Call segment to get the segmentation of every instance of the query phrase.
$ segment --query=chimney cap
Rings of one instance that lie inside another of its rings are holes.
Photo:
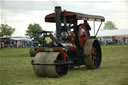
[[[61,9],[61,6],[55,6],[55,11],[57,9]]]

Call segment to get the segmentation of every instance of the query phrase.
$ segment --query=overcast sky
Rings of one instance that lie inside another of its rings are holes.
[[[48,13],[54,12],[54,7],[57,6],[62,6],[62,9],[65,9],[71,11],[79,12],[88,14],[101,15],[105,17],[106,21],[110,20],[114,22],[115,23],[117,28],[120,29],[128,29],[128,0],[0,0],[0,17],[0,24],[4,24],[5,23],[12,27],[16,28],[16,30],[13,36],[24,36],[25,32],[26,31],[29,24],[37,23],[40,24],[41,27],[46,30],[55,30],[55,25],[50,23],[45,23],[44,20],[45,15],[50,14]],[[103,28],[103,27],[104,26],[100,27]]]

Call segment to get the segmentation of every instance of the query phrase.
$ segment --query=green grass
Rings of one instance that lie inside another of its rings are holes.
[[[28,56],[30,55],[27,53],[29,53],[28,49],[13,49],[15,48],[9,49],[0,49],[0,85],[128,85],[128,45],[118,45],[116,46],[103,46],[102,49],[103,56],[102,59],[102,63],[100,68],[95,70],[87,70],[86,68],[82,67],[80,68],[78,67],[74,69],[69,71],[68,74],[60,78],[51,78],[45,77],[41,78],[36,76],[33,71],[33,69],[31,63],[32,58]]]

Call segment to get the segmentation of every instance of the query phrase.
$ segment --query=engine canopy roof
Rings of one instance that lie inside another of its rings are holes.
[[[67,23],[69,23],[74,20],[83,20],[96,21],[104,22],[105,20],[106,19],[102,16],[94,15],[79,13],[76,12],[66,11],[65,10],[61,12],[61,16],[62,20],[61,18],[62,21],[61,21],[63,24],[63,17],[66,17],[67,21]],[[55,23],[56,22],[55,17],[55,13],[52,13],[45,16],[45,22],[51,22]]]

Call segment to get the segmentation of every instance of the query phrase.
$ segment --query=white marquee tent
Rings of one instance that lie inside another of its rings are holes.
[[[119,29],[117,30],[100,30],[97,36],[99,37],[100,36],[128,36],[128,29]]]

